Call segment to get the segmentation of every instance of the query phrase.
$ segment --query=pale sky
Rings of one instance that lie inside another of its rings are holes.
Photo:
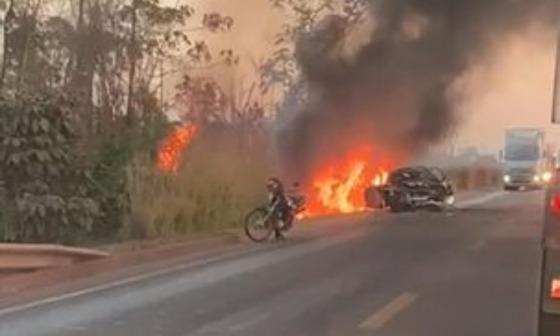
[[[279,11],[275,10],[270,4],[270,0],[191,0],[187,2],[194,7],[197,14],[212,12],[218,12],[223,15],[229,15],[235,20],[231,31],[226,33],[211,34],[209,42],[213,45],[223,48],[233,48],[238,56],[242,59],[241,70],[249,71],[253,69],[246,69],[253,61],[258,62],[269,55],[273,45],[274,37],[282,23],[282,18]],[[178,0],[166,0],[172,2]]]
[[[223,66],[201,71],[206,75],[210,74],[218,80],[226,92],[230,92],[230,90],[246,92],[248,88],[256,78],[256,67],[269,56],[273,46],[274,37],[282,23],[282,18],[279,12],[271,6],[269,0],[183,0],[194,8],[197,16],[193,18],[193,25],[197,25],[201,15],[205,13],[217,12],[223,15],[230,16],[235,20],[231,31],[224,33],[206,34],[202,35],[192,34],[193,38],[203,37],[213,50],[232,48],[236,55],[240,57],[240,63],[234,67]],[[162,2],[172,5],[181,0],[165,0]],[[171,78],[166,86],[171,90],[174,86],[174,82]]]
[[[458,144],[486,147],[494,151],[498,150],[503,141],[504,129],[510,127],[541,127],[547,129],[548,141],[560,145],[559,126],[551,126],[550,120],[551,116],[556,34],[538,27],[532,27],[525,33],[506,39],[497,47],[492,59],[486,63],[475,68],[466,77],[466,100],[460,105],[461,115],[465,119],[460,128],[457,137]]]

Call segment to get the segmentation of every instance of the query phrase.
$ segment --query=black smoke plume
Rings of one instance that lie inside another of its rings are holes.
[[[296,43],[296,53],[308,93],[305,105],[280,124],[277,136],[280,156],[289,175],[304,179],[313,167],[327,158],[342,155],[352,147],[370,143],[387,152],[396,151],[412,156],[426,149],[429,145],[443,140],[455,127],[459,119],[453,108],[452,86],[471,66],[481,61],[492,46],[509,35],[520,31],[536,20],[555,22],[558,4],[556,0],[370,0],[370,13],[374,26],[365,43],[350,56],[341,56],[340,50],[352,27],[344,17],[334,15],[326,18],[311,32],[301,36]]]

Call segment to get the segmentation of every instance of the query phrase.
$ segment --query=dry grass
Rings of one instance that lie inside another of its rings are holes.
[[[502,174],[500,169],[491,167],[465,167],[463,168],[459,168],[449,169],[447,172],[457,190],[469,190],[490,187],[497,187],[501,185],[501,178]]]
[[[264,182],[270,170],[264,141],[260,138],[248,145],[246,137],[237,132],[220,130],[204,132],[200,136],[186,152],[182,166],[176,174],[163,174],[157,171],[153,163],[139,160],[131,171],[130,176],[131,204],[130,215],[123,231],[123,238],[168,238],[191,233],[223,230],[238,225],[246,212],[264,200]]]
[[[182,165],[176,174],[164,174],[158,171],[153,162],[145,159],[138,159],[129,172],[130,211],[121,234],[121,239],[170,239],[196,233],[222,231],[239,225],[245,215],[249,210],[265,201],[264,182],[273,169],[267,152],[268,144],[264,135],[254,135],[249,139],[246,134],[229,129],[223,130],[206,130],[200,134],[185,154]],[[447,171],[456,188],[460,190],[474,189],[500,185],[501,180],[500,169],[477,167],[447,169]]]

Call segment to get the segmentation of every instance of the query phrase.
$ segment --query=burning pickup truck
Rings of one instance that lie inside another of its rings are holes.
[[[380,186],[375,186],[368,188],[365,192],[366,205],[372,209],[376,209],[389,208],[392,212],[412,211],[420,209],[431,209],[442,210],[454,204],[454,191],[449,179],[443,171],[439,168],[418,166],[420,167],[409,167],[401,168],[390,173],[386,183]]]

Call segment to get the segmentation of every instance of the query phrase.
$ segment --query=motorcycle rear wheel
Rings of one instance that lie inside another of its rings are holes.
[[[268,240],[271,236],[274,230],[274,226],[271,220],[267,218],[268,216],[268,211],[264,208],[256,208],[249,213],[245,218],[245,221],[244,225],[245,233],[252,241],[257,242],[262,242]]]

